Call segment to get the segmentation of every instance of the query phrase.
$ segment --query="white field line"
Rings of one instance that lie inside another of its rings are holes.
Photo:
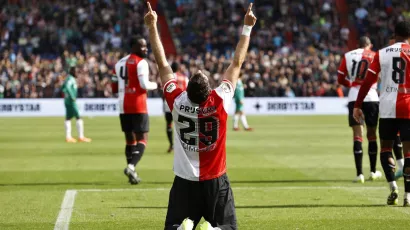
[[[61,207],[57,220],[55,224],[54,230],[67,230],[69,229],[69,225],[73,209],[76,195],[77,194],[77,190],[67,190],[65,193],[63,201]]]
[[[139,188],[107,189],[85,189],[71,190],[67,190],[65,194],[57,220],[55,225],[54,230],[68,230],[71,217],[74,206],[75,199],[77,192],[112,192],[135,191],[169,191],[171,187],[159,187],[157,188]],[[323,190],[330,189],[338,189],[361,190],[370,190],[375,189],[377,190],[386,189],[386,187],[378,186],[367,187],[361,186],[362,187],[348,186],[288,186],[284,187],[274,186],[267,187],[233,187],[233,190],[300,190],[307,189],[312,190],[319,189]]]

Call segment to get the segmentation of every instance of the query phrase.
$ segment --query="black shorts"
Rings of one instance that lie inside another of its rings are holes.
[[[173,120],[172,113],[170,112],[165,112],[165,117],[167,124],[170,124]]]
[[[380,119],[379,130],[379,135],[381,140],[392,140],[392,141],[396,140],[396,138],[399,131],[400,133],[400,137],[401,141],[410,141],[410,119],[404,119],[386,118],[382,118]]]
[[[362,106],[362,110],[364,114],[366,126],[371,127],[376,127],[378,123],[379,107],[379,102],[364,102]],[[353,118],[353,111],[355,102],[350,102],[348,103],[349,115],[349,126],[351,127],[357,125],[364,125],[363,122],[359,123]]]
[[[123,133],[124,132],[147,133],[149,130],[149,118],[148,114],[120,114],[120,120]]]
[[[196,226],[202,217],[214,227],[218,227],[224,230],[224,229],[237,230],[236,214],[233,195],[227,175],[223,174],[222,176],[211,180],[203,181],[189,181],[176,176],[175,177],[170,193],[169,198],[168,209],[165,224],[165,230],[176,229],[182,223],[185,218],[190,218]]]

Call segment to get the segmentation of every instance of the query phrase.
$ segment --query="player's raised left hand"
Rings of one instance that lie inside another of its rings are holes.
[[[248,26],[254,26],[257,20],[257,19],[253,13],[252,10],[253,3],[250,3],[249,7],[248,8],[247,12],[244,19],[244,24]]]
[[[356,121],[356,122],[361,123],[362,120],[364,120],[364,115],[361,109],[357,108],[354,108],[353,112],[353,116]]]
[[[149,2],[147,2],[148,11],[146,15],[145,14],[144,19],[145,25],[149,27],[157,24],[157,15],[155,11],[153,11]]]

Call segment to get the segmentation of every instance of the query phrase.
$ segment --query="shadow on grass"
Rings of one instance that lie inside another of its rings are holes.
[[[1,182],[0,187],[15,186],[58,186],[77,185],[113,185],[113,183],[105,182],[50,182],[44,183],[46,182],[41,182],[39,183],[12,183],[8,184],[2,183]]]
[[[304,180],[239,180],[237,181],[232,179],[231,184],[279,184],[283,183],[285,184],[290,183],[288,184],[297,183],[342,183],[351,182],[351,180],[327,180],[309,179]],[[127,183],[101,182],[95,182],[89,181],[91,182],[50,182],[28,183],[0,183],[0,187],[13,186],[55,186],[76,185],[123,185]],[[156,185],[171,185],[173,181],[142,181],[141,184]]]
[[[350,180],[332,180],[308,179],[303,179],[301,180],[243,180],[231,181],[232,184],[265,184],[286,183],[338,183],[353,182]]]
[[[296,204],[294,205],[263,205],[257,206],[259,205],[245,206],[236,206],[237,209],[266,209],[285,208],[353,208],[374,207],[387,207],[387,205],[381,204],[361,204],[363,205],[357,204]],[[118,207],[116,208],[125,209],[167,209],[167,207],[144,206],[133,206],[131,207]]]

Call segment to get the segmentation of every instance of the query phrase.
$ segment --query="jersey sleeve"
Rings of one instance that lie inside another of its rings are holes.
[[[222,98],[225,111],[228,112],[229,107],[232,102],[233,97],[234,95],[235,89],[230,81],[225,79],[226,80],[223,80],[220,86],[215,89],[215,91],[218,95],[218,96]]]
[[[348,72],[346,63],[346,59],[344,56],[340,64],[338,69],[338,73],[345,76],[345,79],[348,75]]]
[[[361,108],[364,100],[372,85],[376,84],[378,79],[378,75],[380,71],[379,53],[377,52],[369,68],[368,69],[366,76],[361,87],[360,88],[355,104],[354,108]]]
[[[154,82],[150,82],[149,79],[149,66],[147,61],[146,60],[142,60],[138,63],[137,68],[138,78],[141,88],[145,89],[146,90],[153,90],[157,88],[157,84]]]
[[[175,100],[183,91],[178,85],[176,80],[175,79],[171,79],[165,84],[163,90],[163,94],[168,106],[169,106],[171,112],[173,109],[173,105]]]
[[[350,87],[351,85],[350,81],[348,79],[348,72],[346,63],[346,59],[345,56],[342,60],[338,69],[338,83],[345,86],[346,87]]]
[[[369,69],[368,67],[368,71],[376,75],[378,75],[381,69],[380,65],[379,52],[376,52],[376,53],[371,63]]]

